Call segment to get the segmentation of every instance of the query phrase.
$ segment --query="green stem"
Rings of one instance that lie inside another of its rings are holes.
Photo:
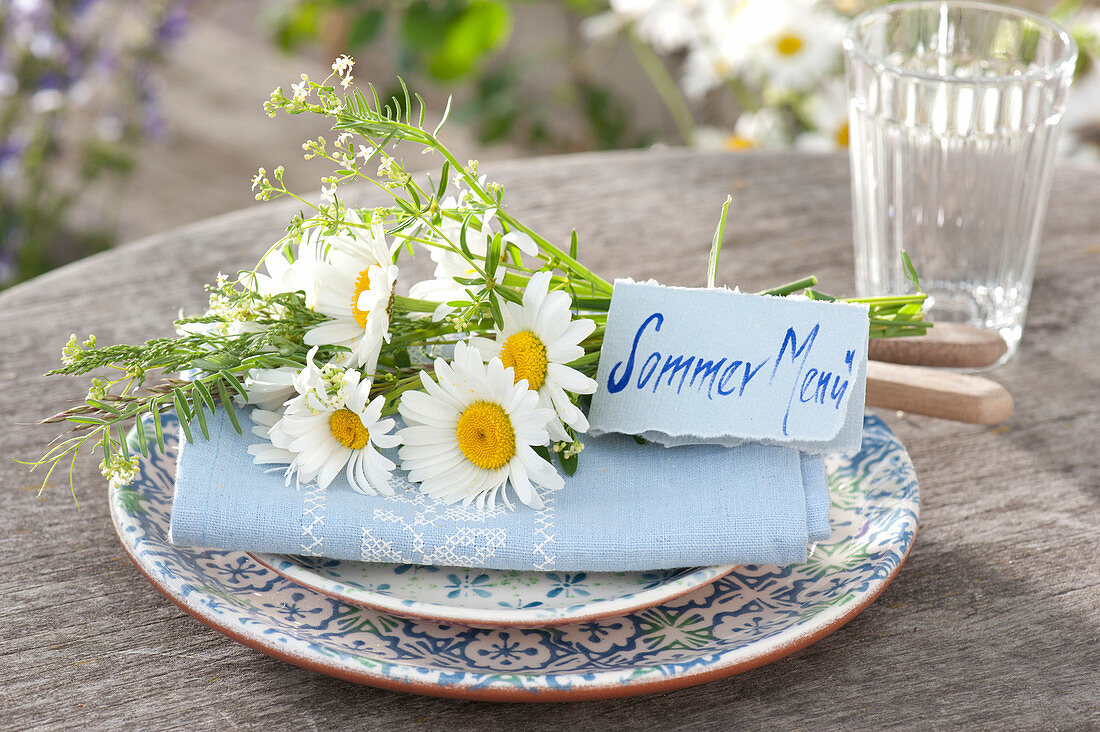
[[[761,101],[745,84],[735,77],[732,77],[726,80],[726,87],[730,92],[736,102],[743,112],[757,112],[763,105]]]
[[[685,145],[692,146],[694,139],[695,123],[686,101],[664,64],[657,54],[631,31],[626,34],[632,50],[640,66],[646,74],[671,115],[674,122]]]
[[[429,313],[434,312],[440,303],[398,295],[394,297],[394,308],[410,312],[424,312]]]
[[[785,296],[812,286],[818,283],[817,277],[811,275],[795,281],[756,293],[760,295]]]

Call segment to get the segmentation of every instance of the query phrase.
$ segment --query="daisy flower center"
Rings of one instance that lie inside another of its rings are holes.
[[[516,455],[515,434],[511,421],[502,407],[494,403],[483,401],[477,401],[468,406],[460,415],[457,423],[456,434],[458,445],[465,456],[476,466],[488,470],[496,470],[506,465]]]
[[[366,323],[369,311],[359,310],[358,305],[360,295],[370,289],[370,284],[369,269],[364,269],[360,273],[356,281],[354,291],[351,298],[351,308],[354,319],[362,328],[366,329]]]
[[[729,135],[723,142],[724,147],[729,150],[736,151],[750,149],[754,146],[751,141],[736,135]]]
[[[803,42],[801,38],[795,35],[787,34],[778,38],[775,43],[776,50],[782,55],[787,56],[792,56],[798,54],[803,46]]]
[[[329,419],[329,426],[333,437],[343,446],[356,450],[361,449],[367,445],[369,438],[369,431],[363,424],[359,416],[347,408],[343,408],[333,412]]]
[[[839,129],[837,129],[834,135],[834,140],[838,147],[848,147],[849,143],[849,125],[846,121]]]
[[[530,331],[520,331],[510,336],[506,339],[501,352],[501,359],[504,366],[514,368],[515,382],[526,378],[529,389],[537,391],[544,383],[547,373],[547,364],[546,347],[538,337]]]

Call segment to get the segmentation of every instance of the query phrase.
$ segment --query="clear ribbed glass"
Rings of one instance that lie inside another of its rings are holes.
[[[1051,181],[1059,127],[1075,64],[1077,49],[1068,33],[1041,16],[1004,6],[967,2],[905,2],[878,7],[853,19],[844,42],[848,85],[854,233],[857,291],[864,296],[914,291],[902,269],[900,251],[907,251],[915,264],[932,321],[963,323],[997,331],[1009,346],[1002,363],[1016,351],[1022,332]]]

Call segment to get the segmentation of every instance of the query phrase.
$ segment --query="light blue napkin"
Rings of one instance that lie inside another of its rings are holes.
[[[339,478],[327,488],[285,486],[282,471],[268,472],[252,463],[246,446],[260,440],[248,431],[239,436],[223,411],[209,419],[210,439],[181,444],[170,537],[175,544],[369,561],[528,570],[625,571],[721,564],[789,564],[806,560],[808,542],[827,538],[829,498],[822,460],[790,448],[750,444],[736,447],[638,445],[631,437],[616,435],[586,439],[578,470],[559,491],[544,492],[544,510],[498,508],[490,512],[440,504],[413,490],[399,471],[394,474],[397,497],[363,496]]]

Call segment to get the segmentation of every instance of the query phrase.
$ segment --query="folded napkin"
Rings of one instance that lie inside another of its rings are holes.
[[[282,470],[270,471],[253,464],[246,447],[260,440],[248,431],[238,435],[222,411],[209,420],[210,440],[181,441],[170,537],[174,544],[316,556],[349,560],[527,570],[624,571],[721,564],[786,564],[805,561],[808,542],[827,539],[829,499],[822,459],[790,448],[763,445],[666,447],[637,444],[631,437],[615,435],[586,439],[577,471],[559,491],[543,492],[545,508],[537,511],[521,506],[481,512],[472,507],[441,504],[415,491],[399,471],[394,473],[395,497],[365,496],[352,490],[341,476],[323,491],[315,486],[285,486]]]

